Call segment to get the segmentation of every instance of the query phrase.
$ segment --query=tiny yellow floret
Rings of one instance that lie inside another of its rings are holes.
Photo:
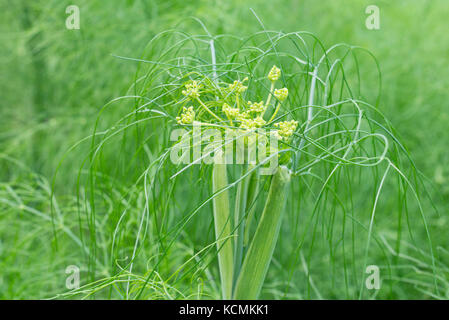
[[[270,71],[268,75],[268,79],[273,82],[278,80],[279,79],[281,74],[281,71],[275,64]]]
[[[228,117],[233,118],[237,117],[239,114],[239,109],[237,108],[233,108],[228,105],[229,104],[224,103],[223,106],[223,111]]]
[[[274,90],[274,96],[280,101],[284,101],[288,96],[288,89],[286,88],[281,88],[283,89],[278,89]]]
[[[195,111],[194,111],[192,106],[191,106],[187,108],[185,107],[184,106],[183,111],[179,117],[176,117],[178,124],[192,124],[195,119]]]
[[[246,91],[248,87],[243,85],[243,81],[244,82],[248,80],[248,78],[246,78],[241,81],[237,80],[234,81],[233,84],[229,84],[229,88],[231,91],[235,91],[236,93],[240,94]]]
[[[237,120],[242,121],[247,120],[249,117],[250,119],[250,117],[247,112],[241,112],[243,113],[239,113],[236,117]]]
[[[292,136],[298,125],[298,122],[294,120],[290,120],[292,121],[285,121],[273,124],[280,129],[275,132],[275,135],[278,139],[286,141],[287,140]]]
[[[264,102],[263,101],[256,103],[258,102],[252,102],[248,101],[249,105],[249,111],[252,112],[258,113],[263,112],[265,108],[264,106]]]
[[[257,118],[251,119],[241,119],[241,123],[240,128],[250,130],[254,129],[259,128],[266,124],[266,121],[260,116],[255,117]]]
[[[199,98],[200,94],[200,92],[199,92],[202,87],[196,80],[192,80],[192,81],[186,84],[185,86],[186,90],[182,90],[182,94],[187,97],[190,98],[194,99]]]

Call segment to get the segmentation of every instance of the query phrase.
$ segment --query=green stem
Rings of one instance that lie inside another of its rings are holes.
[[[246,218],[245,224],[244,239],[244,247],[248,246],[249,242],[251,227],[256,207],[255,201],[259,191],[259,176],[256,170],[251,174],[250,179],[248,186],[247,201],[246,207],[248,212]]]
[[[288,168],[283,166],[278,168],[272,179],[268,197],[259,223],[243,263],[236,285],[234,293],[234,298],[239,300],[246,299],[257,299],[260,293],[274,250],[278,237],[283,213],[287,198],[287,192],[290,180],[290,173]]]
[[[197,101],[201,104],[201,107],[202,105],[204,109],[205,108],[208,113],[209,113],[218,120],[218,121],[223,122],[223,119],[222,119],[213,112],[198,98],[197,97]]]
[[[249,177],[247,177],[240,182],[237,188],[237,192],[235,201],[234,222],[234,228],[236,231],[234,246],[235,257],[234,264],[234,280],[237,281],[236,276],[239,274],[242,262],[243,254],[245,222],[245,217],[247,201],[247,197],[249,181]],[[250,167],[248,170],[252,169]],[[245,174],[245,172],[242,173]]]
[[[272,122],[279,110],[281,105],[281,103],[278,103],[277,107],[276,107],[275,111],[268,122],[268,124]]]
[[[229,194],[227,190],[220,191],[228,186],[228,181],[226,169],[226,165],[222,164],[214,164],[212,176],[212,190],[214,194],[217,192],[222,191],[220,193],[214,196],[213,201],[214,223],[218,254],[218,259],[222,290],[222,295],[223,299],[230,299],[232,295],[233,275],[233,269],[234,267],[232,242],[230,238],[232,234],[231,229],[230,213]]]
[[[272,97],[272,93],[275,85],[275,82],[272,82],[270,87],[270,91],[266,102],[265,104],[265,108],[261,116],[263,117],[264,116],[266,111],[268,108]]]

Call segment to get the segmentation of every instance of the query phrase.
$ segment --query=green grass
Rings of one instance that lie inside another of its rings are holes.
[[[231,71],[222,78],[228,82],[254,69],[261,78],[284,51],[317,63],[324,49],[341,42],[368,49],[380,64],[364,51],[341,47],[329,55],[322,77],[336,59],[346,56],[343,69],[331,76],[328,96],[318,84],[314,111],[322,115],[315,122],[336,116],[319,107],[351,98],[368,102],[373,106],[360,104],[365,119],[358,131],[385,135],[389,143],[388,160],[370,168],[349,163],[342,152],[325,159],[309,170],[308,164],[338,143],[345,147],[356,137],[347,133],[317,140],[326,133],[355,126],[353,115],[321,127],[305,143],[307,149],[295,166],[298,177],[292,180],[278,240],[260,297],[269,299],[366,298],[400,299],[423,298],[448,298],[449,258],[447,247],[449,172],[446,168],[448,78],[446,53],[449,48],[449,39],[445,30],[449,6],[445,0],[381,2],[381,30],[371,32],[364,27],[364,9],[370,1],[347,1],[347,6],[335,1],[252,1],[244,4],[237,1],[217,1],[213,6],[202,0],[192,5],[179,1],[132,1],[15,1],[13,5],[1,0],[0,113],[0,299],[52,298],[198,299],[222,297],[212,210],[211,165],[193,166],[182,172],[168,160],[169,136],[178,109],[171,105],[176,93],[168,93],[179,68],[164,63],[183,55],[190,66],[201,64],[211,68],[210,37],[215,36],[217,71]],[[307,105],[311,75],[287,59],[281,60],[290,77],[281,80],[289,87],[292,101],[299,107]],[[311,31],[319,40],[305,34],[307,46],[284,39],[277,54],[263,54],[261,67],[255,63],[259,49],[272,46],[263,29],[276,31],[267,34],[275,40],[279,32]],[[254,205],[254,220],[249,234],[255,234],[271,182],[262,176]],[[382,289],[376,292],[364,288],[365,266],[373,264],[381,267]],[[81,7],[81,30],[65,30],[65,6],[75,3]],[[81,267],[81,290],[70,292],[65,286],[65,268],[71,264]],[[382,140],[366,140],[356,151],[366,159],[382,154]],[[230,204],[234,203],[241,168],[229,170]],[[169,33],[151,42],[155,34],[175,27],[186,34],[171,39]],[[344,103],[335,112],[339,115],[358,114],[354,105]],[[262,95],[269,89],[252,82],[252,95]],[[187,40],[184,46],[175,45],[164,58],[161,53],[182,37]],[[304,108],[295,111],[301,127],[307,116]],[[138,108],[154,109],[165,112],[134,112]],[[154,65],[135,60],[158,60]]]

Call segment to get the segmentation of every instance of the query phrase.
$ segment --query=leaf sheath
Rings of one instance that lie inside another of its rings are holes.
[[[231,235],[230,204],[229,194],[228,190],[220,191],[228,186],[228,181],[226,169],[226,165],[222,164],[214,164],[213,168],[212,181],[213,194],[222,191],[213,197],[213,201],[214,223],[218,254],[218,259],[221,282],[223,299],[230,299],[232,295],[233,273],[234,266],[233,255],[233,249]]]
[[[268,197],[259,223],[245,258],[235,287],[234,298],[239,300],[246,299],[250,300],[257,299],[260,293],[274,250],[278,237],[284,209],[288,195],[288,187],[290,180],[290,175],[289,170],[285,167],[279,167],[274,175],[272,179]]]

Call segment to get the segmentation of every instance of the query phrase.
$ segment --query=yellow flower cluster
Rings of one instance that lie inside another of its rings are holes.
[[[186,90],[183,90],[182,93],[184,95],[189,98],[190,98],[194,99],[199,98],[200,94],[200,92],[199,92],[202,87],[196,80],[192,80],[191,82],[186,84],[185,86]]]
[[[237,117],[239,114],[239,110],[238,108],[234,108],[230,107],[227,103],[224,103],[223,106],[223,111],[228,117],[233,118]]]
[[[261,116],[257,116],[253,119],[249,118],[247,119],[243,118],[239,121],[241,121],[241,124],[240,128],[244,129],[251,130],[262,127],[263,126],[267,123],[266,122]]]
[[[236,117],[237,120],[242,122],[243,121],[246,119],[249,119],[250,117],[248,113],[246,112],[241,112],[243,113],[239,113]]]
[[[200,100],[200,92],[203,87],[198,80],[192,80],[186,83],[182,94],[191,100],[195,100],[199,105],[200,114],[202,119],[195,119],[196,116],[193,105],[188,108],[184,107],[180,116],[176,117],[176,121],[181,125],[190,124],[194,122],[206,124],[216,120],[221,124],[226,125],[226,122],[233,127],[236,126],[243,130],[251,131],[273,123],[276,115],[287,98],[289,93],[287,88],[274,89],[276,81],[280,79],[281,70],[274,65],[266,77],[272,82],[269,96],[266,102],[262,101],[258,102],[245,101],[241,95],[249,88],[243,84],[249,79],[237,80],[223,88],[226,95],[222,98],[218,96],[211,100],[203,103],[204,95]],[[298,121],[292,120],[275,123],[274,126],[278,128],[274,134],[278,139],[286,141],[292,136],[298,125]],[[270,104],[270,100],[273,95],[278,101],[277,105],[271,116],[270,120],[264,120],[265,113]],[[212,90],[204,90],[205,95],[217,88],[209,88]],[[205,86],[209,82],[205,82]],[[224,119],[223,115],[227,116]]]
[[[284,101],[288,96],[288,90],[287,88],[283,88],[281,89],[275,89],[274,92],[274,96],[280,101]]]
[[[279,79],[281,74],[281,70],[274,65],[270,71],[268,75],[268,79],[273,82],[278,80]]]
[[[191,106],[187,108],[184,107],[180,117],[176,117],[178,124],[192,124],[195,118],[195,112],[192,106]]]
[[[264,111],[265,109],[264,103],[263,101],[256,103],[258,102],[254,102],[248,101],[249,107],[249,111],[252,112],[259,113]]]
[[[239,94],[240,94],[246,91],[247,90],[247,86],[244,86],[243,83],[244,82],[248,80],[248,78],[246,78],[242,80],[244,81],[235,80],[233,83],[234,84],[229,84],[229,88],[230,90]]]
[[[252,130],[256,128],[259,128],[265,125],[266,123],[261,114],[265,110],[265,106],[263,101],[259,102],[252,102],[248,101],[248,110],[239,114],[236,119],[241,122],[240,129]],[[258,114],[254,116],[250,116],[250,113],[255,113]]]
[[[275,134],[277,138],[285,141],[289,139],[291,135],[292,136],[298,125],[298,122],[294,120],[290,120],[292,121],[285,121],[277,123],[274,124],[274,126],[279,128],[279,130],[277,130]]]

